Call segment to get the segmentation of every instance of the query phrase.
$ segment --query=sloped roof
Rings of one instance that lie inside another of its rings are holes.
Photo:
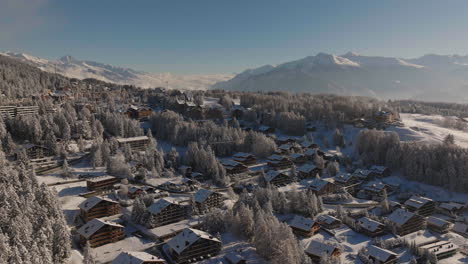
[[[367,178],[372,171],[369,170],[357,169],[353,174],[358,177],[361,178]]]
[[[311,141],[307,140],[306,140],[302,142],[301,141],[300,145],[305,148],[309,147],[315,144]]]
[[[230,167],[234,167],[237,166],[242,165],[242,164],[238,162],[233,160],[228,159],[226,160],[221,160],[221,164],[224,166]]]
[[[189,228],[184,229],[184,230],[167,242],[167,245],[172,249],[179,254],[182,252],[191,245],[200,239],[205,239],[215,241],[221,243],[218,239],[206,232],[190,228]]]
[[[404,224],[415,215],[414,213],[407,211],[403,209],[398,209],[388,216],[388,219],[398,225],[402,225]]]
[[[200,189],[194,194],[194,198],[195,202],[202,203],[212,194],[214,193],[213,191],[205,189]]]
[[[293,153],[291,154],[290,155],[291,159],[296,159],[304,157],[304,154],[300,153]]]
[[[98,182],[110,179],[115,179],[116,177],[108,175],[104,176],[101,176],[89,178],[86,179],[86,181],[93,182]]]
[[[368,254],[378,260],[382,262],[386,262],[388,260],[393,256],[398,256],[397,254],[389,250],[388,250],[372,245],[367,248],[368,250]]]
[[[431,216],[427,218],[427,223],[430,224],[440,227],[443,227],[450,224],[451,223],[447,221],[436,217]]]
[[[247,158],[251,156],[253,156],[253,154],[241,152],[237,152],[239,153],[234,154],[233,157],[238,158]]]
[[[290,150],[293,146],[292,144],[283,144],[279,146],[279,149],[286,150]]]
[[[301,172],[308,173],[309,173],[316,169],[317,167],[315,165],[311,164],[305,164],[301,166],[296,169]]]
[[[433,200],[430,199],[425,197],[416,196],[412,196],[411,198],[407,200],[404,204],[407,206],[409,206],[418,209],[425,205],[426,204],[433,201]]]
[[[387,185],[382,182],[370,182],[372,183],[368,183],[364,188],[366,190],[374,192],[379,192],[383,191],[383,190]]]
[[[312,255],[320,257],[325,253],[327,256],[331,256],[331,255],[336,248],[337,250],[337,247],[333,245],[327,244],[326,243],[315,240],[312,240],[309,244],[305,252]]]
[[[383,226],[383,224],[367,217],[363,217],[359,219],[358,220],[358,224],[363,228],[372,232],[376,231],[380,226]]]
[[[98,196],[94,196],[87,199],[81,203],[79,204],[79,208],[85,211],[87,211],[91,209],[95,206],[102,201],[105,201],[113,203],[118,203],[108,198]]]
[[[327,224],[331,224],[336,221],[340,221],[340,220],[330,215],[326,214],[322,215],[321,215],[316,219],[320,222],[323,222]]]
[[[138,136],[136,137],[120,138],[116,138],[116,140],[120,143],[124,143],[143,140],[147,140],[150,139],[146,136]]]
[[[290,226],[301,230],[308,231],[312,228],[315,222],[314,220],[310,218],[306,218],[298,215],[295,215],[294,218],[289,221],[288,224]]]
[[[95,218],[88,222],[79,229],[77,231],[78,233],[87,239],[95,233],[104,226],[108,225],[122,228],[124,227],[120,225],[115,223],[103,220],[98,218]]]
[[[313,149],[307,149],[304,153],[304,155],[308,156],[312,156],[315,155],[316,151]]]
[[[330,182],[323,179],[312,179],[312,180],[308,182],[308,188],[313,189],[311,190],[319,191],[323,188],[328,184],[330,183]]]
[[[452,229],[452,231],[459,233],[466,234],[468,234],[468,224],[461,222],[456,222]]]
[[[154,203],[150,206],[149,205],[148,210],[150,213],[155,215],[158,214],[164,209],[168,206],[172,204],[175,204],[174,201],[169,200],[166,198],[163,198],[159,199]]]
[[[452,211],[450,210],[456,209],[458,210],[463,208],[465,206],[462,204],[451,202],[448,203],[441,203],[439,206],[439,207],[444,209],[448,210]]]
[[[286,159],[286,157],[280,155],[275,154],[271,155],[269,158],[268,156],[268,160],[275,161],[280,161],[284,159]]]
[[[112,262],[112,264],[141,264],[147,262],[165,263],[165,260],[153,255],[149,254],[145,252],[121,252]]]
[[[225,258],[231,263],[239,263],[245,260],[246,259],[237,253],[232,251],[225,255]]]
[[[271,181],[281,174],[288,176],[284,171],[281,171],[271,170],[267,172],[264,177],[267,182],[270,182]]]
[[[334,178],[335,181],[343,183],[347,182],[353,178],[354,176],[355,178],[355,176],[349,173],[341,173],[337,175]]]
[[[382,173],[388,168],[384,166],[373,165],[368,169],[375,172]]]

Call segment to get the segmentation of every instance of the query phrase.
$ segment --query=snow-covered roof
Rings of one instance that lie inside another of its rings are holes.
[[[104,226],[108,225],[116,227],[119,227],[124,228],[121,225],[111,222],[97,218],[95,218],[88,222],[79,229],[77,231],[78,233],[87,239],[95,233]]]
[[[387,185],[385,183],[381,182],[373,182],[369,183],[365,186],[364,187],[365,190],[375,192],[382,192]]]
[[[148,211],[152,214],[154,215],[158,214],[164,209],[168,206],[172,204],[175,204],[175,202],[170,200],[166,198],[163,198],[159,199],[154,203],[152,205],[148,207]]]
[[[292,144],[283,144],[279,146],[279,149],[286,150],[290,150],[293,146]]]
[[[258,129],[260,131],[266,131],[270,129],[270,127],[265,125],[261,125]]]
[[[403,209],[398,209],[388,216],[388,219],[392,222],[398,225],[402,225],[404,224],[415,215],[414,213],[407,211]]]
[[[264,177],[267,182],[271,182],[274,179],[281,174],[286,175],[287,175],[286,172],[283,171],[269,170],[265,175]]]
[[[328,256],[330,256],[337,247],[333,245],[324,243],[325,242],[318,241],[316,240],[312,240],[305,251],[307,253],[316,256],[321,257],[325,254]]]
[[[301,172],[308,173],[309,173],[316,169],[317,167],[315,165],[311,164],[305,164],[301,166],[296,169]]]
[[[212,194],[214,193],[213,191],[205,189],[200,189],[194,194],[194,198],[195,202],[202,203]]]
[[[244,259],[242,256],[235,252],[231,251],[225,255],[225,257],[228,261],[230,263],[242,263],[240,262],[245,261],[245,257]]]
[[[364,179],[368,177],[368,176],[373,172],[369,170],[357,169],[353,174],[358,177],[360,178],[364,178]]]
[[[101,176],[89,178],[86,179],[86,181],[93,182],[98,182],[111,179],[115,179],[116,177],[108,175],[104,176]]]
[[[449,252],[455,250],[459,248],[458,246],[449,241],[439,241],[437,242],[421,246],[421,249],[429,251],[431,253],[436,253],[437,255],[441,254],[445,252]]]
[[[272,161],[280,161],[284,159],[286,159],[286,157],[280,155],[274,154],[268,157],[268,159]]]
[[[111,264],[140,264],[148,262],[149,263],[165,263],[165,260],[153,255],[149,254],[145,252],[128,252],[124,251],[126,252],[122,252],[113,260]]]
[[[147,140],[150,139],[146,136],[140,136],[136,137],[120,138],[116,138],[116,140],[120,143],[125,143],[137,141]]]
[[[310,230],[313,226],[315,222],[314,220],[310,218],[306,218],[298,215],[295,215],[293,219],[291,219],[288,223],[289,226],[302,230],[306,231],[310,231]]]
[[[234,167],[237,166],[242,165],[242,164],[236,161],[228,159],[224,160],[221,160],[221,164],[224,166],[230,167]]]
[[[386,262],[388,260],[393,256],[398,256],[397,254],[389,250],[384,249],[373,245],[372,245],[367,248],[369,256],[371,256],[378,260],[382,262]]]
[[[438,227],[443,227],[451,224],[447,221],[436,217],[431,216],[427,218],[427,223],[433,225],[437,226]]]
[[[205,239],[215,241],[221,243],[218,239],[209,234],[209,233],[194,229],[190,228],[189,228],[184,229],[184,230],[167,242],[167,245],[172,249],[179,254],[182,252],[191,245],[200,239]]]
[[[434,201],[430,199],[425,197],[416,196],[412,196],[411,198],[407,200],[404,204],[407,206],[409,206],[418,209],[425,205],[426,204],[430,202],[432,202]]]
[[[315,149],[307,149],[304,153],[304,155],[308,156],[312,156],[315,155],[316,151]]]
[[[296,159],[304,157],[304,154],[300,153],[293,153],[291,154],[290,155],[291,159]]]
[[[467,235],[468,233],[468,224],[461,222],[455,222],[454,227],[453,225],[452,231],[463,234]]]
[[[80,203],[78,207],[83,210],[86,211],[87,211],[91,209],[95,206],[102,201],[106,201],[112,203],[118,203],[108,198],[96,196],[93,196]]]
[[[251,156],[253,156],[253,154],[241,152],[237,152],[239,153],[234,154],[233,157],[238,158],[247,158]]]
[[[320,191],[323,188],[328,184],[330,183],[329,181],[322,179],[313,179],[308,182],[307,187],[311,189],[316,191]]]
[[[353,177],[355,176],[349,173],[341,173],[337,175],[334,178],[334,179],[336,182],[345,183],[349,181]]]
[[[340,220],[330,215],[326,214],[322,215],[321,215],[316,219],[320,222],[322,222],[326,224],[331,224],[337,221],[341,221]]]
[[[372,165],[369,169],[369,170],[382,174],[380,173],[384,173],[384,171],[388,168],[384,166]]]
[[[305,148],[307,148],[315,144],[311,141],[307,140],[306,140],[302,142],[301,141],[300,145]]]
[[[465,205],[458,203],[450,202],[448,203],[442,203],[438,206],[441,208],[451,211],[455,209],[458,210],[462,209],[464,206]]]
[[[383,226],[383,224],[372,219],[367,217],[363,217],[359,219],[358,220],[358,224],[363,228],[372,232],[376,231],[380,226]]]

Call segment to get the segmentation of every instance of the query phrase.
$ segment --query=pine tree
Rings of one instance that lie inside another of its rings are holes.
[[[83,249],[83,264],[96,264],[96,263],[92,250],[90,246],[88,241],[87,243]]]

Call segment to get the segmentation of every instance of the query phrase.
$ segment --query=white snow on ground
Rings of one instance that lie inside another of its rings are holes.
[[[196,263],[203,264],[220,264],[218,263],[229,264],[224,258],[226,254],[231,252],[235,252],[243,257],[248,260],[248,264],[264,264],[268,263],[263,259],[256,253],[256,249],[249,243],[244,240],[239,238],[235,236],[230,233],[221,233],[221,238],[223,245],[223,249],[219,255],[210,259],[198,262]]]
[[[123,251],[144,251],[154,246],[157,243],[146,240],[138,238],[134,236],[131,236],[117,242],[108,244],[95,248],[91,249],[92,254],[95,256],[97,263],[109,263],[119,254]]]
[[[402,141],[422,141],[430,143],[442,142],[445,136],[449,134],[453,134],[455,138],[455,142],[462,147],[468,147],[468,133],[466,132],[454,129],[446,128],[440,126],[435,122],[441,120],[445,117],[438,115],[430,115],[412,114],[402,113],[400,116],[405,127],[392,127],[387,129],[387,131],[394,131],[398,133]]]

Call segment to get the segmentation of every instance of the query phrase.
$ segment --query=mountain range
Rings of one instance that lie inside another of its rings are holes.
[[[276,65],[266,65],[258,68],[246,70],[229,80],[216,83],[213,88],[244,91],[279,91],[325,93],[331,93],[349,95],[360,95],[376,97],[380,99],[410,99],[464,102],[468,97],[468,56],[450,55],[437,55],[431,54],[412,59],[405,59],[390,57],[368,56],[361,55],[351,52],[339,56],[323,53],[297,60]]]
[[[37,67],[44,71],[61,74],[67,77],[80,79],[91,78],[113,83],[134,85],[145,88],[152,87],[165,87],[174,89],[191,90],[207,89],[214,83],[230,79],[233,75],[228,74],[188,75],[181,75],[169,73],[149,73],[141,71],[137,71],[129,68],[117,67],[97,62],[84,60],[79,60],[71,56],[65,56],[57,60],[49,60],[22,53],[5,52],[0,54],[1,55],[10,57]]]
[[[331,54],[322,53],[277,65],[267,65],[252,69],[248,69],[234,76],[230,74],[182,75],[167,73],[149,73],[87,60],[79,60],[70,56],[65,56],[57,60],[49,60],[22,53],[5,52],[0,54],[13,58],[37,67],[44,71],[58,73],[68,77],[81,79],[92,78],[122,84],[130,84],[142,87],[164,87],[183,90],[204,89],[213,88],[240,91],[284,91],[295,92],[328,93],[347,95],[359,95],[375,97],[381,99],[412,99],[436,101],[466,102],[468,95],[468,56],[428,54],[418,58],[406,59],[392,57],[366,56],[351,52],[339,56]]]

